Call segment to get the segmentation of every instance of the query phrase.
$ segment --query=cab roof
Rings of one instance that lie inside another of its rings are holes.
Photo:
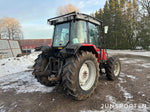
[[[50,25],[54,25],[60,23],[62,23],[73,20],[82,20],[90,22],[97,25],[101,25],[102,23],[103,22],[93,17],[86,14],[81,13],[77,12],[73,12],[63,15],[57,17],[51,18],[47,20]]]

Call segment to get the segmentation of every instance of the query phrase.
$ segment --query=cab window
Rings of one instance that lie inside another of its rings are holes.
[[[72,21],[71,24],[71,42],[72,44],[81,43],[87,43],[87,26],[85,21],[79,20],[77,21]]]
[[[89,29],[89,43],[95,45],[97,47],[101,46],[98,44],[100,44],[99,41],[99,33],[98,26],[95,25],[91,23],[88,23]]]

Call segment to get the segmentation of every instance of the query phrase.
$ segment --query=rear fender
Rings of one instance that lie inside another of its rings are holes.
[[[94,55],[95,53],[96,58],[97,56],[98,62],[105,60],[106,60],[106,55],[107,57],[106,51],[105,53],[104,49],[99,50],[101,49],[95,47],[94,45],[90,44],[82,44],[82,45],[79,50],[83,50],[91,52],[91,50]]]
[[[98,60],[99,63],[100,61],[99,56],[100,58],[98,51],[99,53],[99,49],[97,49],[94,45],[90,44],[75,44],[73,45],[69,45],[65,48],[63,48],[60,52],[64,57],[68,57],[74,55],[79,51],[83,50],[84,51],[88,51],[94,53],[92,54],[96,54],[95,55]]]
[[[74,45],[69,45],[64,48],[61,50],[60,51],[61,55],[65,58],[65,57],[69,57],[76,54],[82,45],[80,44],[72,44]]]
[[[100,57],[98,51],[100,50],[93,45],[91,44],[82,44],[82,45],[79,50],[82,50],[92,52],[94,55],[95,53],[95,55],[98,60],[98,62],[100,62],[99,57]]]

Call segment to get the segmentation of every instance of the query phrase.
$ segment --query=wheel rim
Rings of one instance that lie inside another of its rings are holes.
[[[120,66],[119,62],[116,62],[114,66],[114,75],[117,76],[119,75],[120,70]]]
[[[84,62],[81,67],[79,73],[79,83],[80,87],[84,90],[89,90],[94,84],[96,77],[96,67],[94,63],[90,60],[88,60]]]

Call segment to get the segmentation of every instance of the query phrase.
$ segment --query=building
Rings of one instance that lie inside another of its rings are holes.
[[[18,41],[20,42],[20,45],[24,53],[31,52],[31,50],[38,46],[45,45],[49,45],[50,47],[51,43],[51,39],[24,39],[26,40],[22,40]]]

